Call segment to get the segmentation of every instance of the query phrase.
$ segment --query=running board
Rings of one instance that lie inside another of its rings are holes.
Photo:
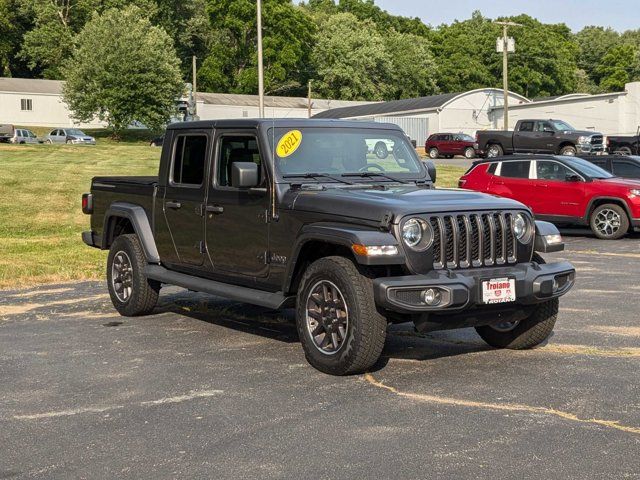
[[[147,278],[168,284],[182,287],[191,290],[227,298],[231,300],[252,304],[276,310],[293,306],[295,303],[295,297],[289,297],[280,292],[271,293],[246,287],[236,286],[190,275],[168,270],[162,266],[149,264],[145,268],[145,274]]]

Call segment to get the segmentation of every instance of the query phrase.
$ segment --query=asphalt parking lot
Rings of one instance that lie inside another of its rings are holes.
[[[615,242],[598,241],[583,231],[564,231],[568,250],[548,257],[571,259],[578,269],[577,287],[561,301],[561,312],[554,336],[541,348],[525,352],[491,350],[471,329],[420,335],[405,325],[391,327],[381,365],[368,375],[338,378],[319,373],[306,363],[288,312],[275,313],[173,288],[164,290],[156,315],[142,318],[120,318],[111,306],[103,282],[66,283],[0,293],[0,478],[215,478],[444,478],[539,479],[640,478],[640,302],[640,235]]]

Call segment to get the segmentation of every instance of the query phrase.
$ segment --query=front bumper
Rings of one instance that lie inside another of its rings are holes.
[[[515,279],[516,291],[516,301],[491,306],[497,308],[512,308],[516,305],[532,305],[562,296],[570,290],[575,280],[575,268],[568,262],[563,262],[544,264],[532,262],[512,266],[470,269],[453,271],[439,270],[423,275],[378,278],[374,280],[374,296],[377,306],[396,313],[410,314],[458,312],[479,306],[483,306],[481,286],[483,280],[507,278]],[[430,287],[439,289],[443,292],[441,305],[431,306],[426,304],[422,298],[422,292]]]
[[[577,144],[576,147],[578,153],[589,154],[597,154],[604,153],[605,149],[604,144],[592,144],[589,143],[585,144]]]

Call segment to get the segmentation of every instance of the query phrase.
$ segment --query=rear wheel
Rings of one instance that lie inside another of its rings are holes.
[[[603,204],[594,209],[591,215],[590,222],[591,229],[598,238],[608,240],[615,240],[624,236],[627,232],[629,228],[629,219],[624,209],[620,206],[616,204]]]
[[[488,147],[487,152],[487,158],[493,158],[501,156],[504,154],[504,151],[500,144],[492,144]]]
[[[114,306],[119,313],[124,316],[138,316],[151,313],[157,303],[160,287],[160,282],[147,279],[144,273],[144,269],[147,263],[138,236],[134,234],[126,234],[116,238],[110,248],[107,264],[107,280],[109,293]]]
[[[567,156],[576,156],[577,154],[577,150],[575,146],[571,145],[567,145],[563,147],[562,147],[560,151],[560,155]]]
[[[434,159],[440,158],[439,157],[439,152],[438,148],[434,147],[433,147],[429,149],[429,158]]]
[[[464,154],[465,158],[470,159],[476,158],[475,157],[475,149],[471,147],[467,147],[464,151]]]
[[[360,373],[365,371],[377,362],[384,346],[387,323],[385,318],[376,311],[371,280],[360,273],[352,261],[346,258],[334,256],[320,259],[313,263],[304,273],[298,293],[296,319],[298,333],[308,362],[319,371],[334,375],[343,375]]]

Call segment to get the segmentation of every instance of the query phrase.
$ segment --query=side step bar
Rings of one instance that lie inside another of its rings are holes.
[[[231,300],[252,304],[276,310],[293,306],[295,303],[295,297],[286,296],[281,292],[272,293],[245,287],[231,285],[203,278],[168,270],[162,266],[150,264],[146,266],[145,273],[148,278],[168,284],[182,287],[191,290],[227,298]]]

